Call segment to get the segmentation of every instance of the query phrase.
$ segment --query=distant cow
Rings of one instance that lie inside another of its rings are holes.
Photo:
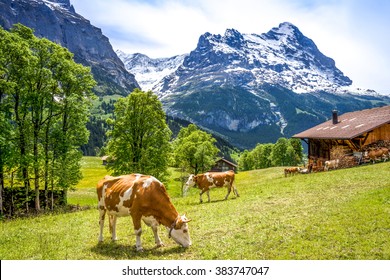
[[[325,161],[325,165],[324,170],[327,171],[330,169],[337,169],[339,164],[339,159],[337,159],[333,160]]]
[[[364,156],[374,163],[375,163],[375,161],[383,159],[385,161],[388,159],[389,155],[389,149],[385,148],[379,148],[379,149],[368,151],[365,152]]]
[[[284,170],[284,174],[286,178],[288,174],[293,175],[298,174],[300,172],[300,168],[298,167],[293,167],[289,168],[285,168]]]
[[[106,211],[109,216],[109,226],[112,236],[112,240],[117,240],[116,233],[116,225],[117,217],[131,216],[136,237],[136,247],[137,251],[142,251],[141,236],[142,231],[141,224],[141,220],[153,229],[155,240],[157,246],[164,246],[158,235],[158,225],[163,224],[167,229],[170,237],[179,244],[185,247],[190,247],[191,241],[187,223],[190,221],[184,215],[180,216],[171,202],[169,197],[163,184],[154,177],[140,174],[131,174],[117,177],[107,176],[98,183],[97,187],[98,201],[98,205],[100,216],[100,231],[99,242],[103,241],[103,230]]]
[[[238,192],[234,183],[235,175],[234,171],[229,171],[223,172],[209,172],[202,174],[195,175],[191,174],[185,185],[185,192],[191,187],[197,186],[200,190],[200,202],[203,202],[202,198],[202,194],[206,192],[208,197],[208,202],[210,202],[210,189],[220,187],[227,187],[227,193],[225,197],[225,201],[227,199],[230,193],[232,188],[236,196],[239,197]]]

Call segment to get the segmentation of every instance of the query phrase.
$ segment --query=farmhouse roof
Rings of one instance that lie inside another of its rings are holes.
[[[299,138],[303,139],[307,138],[316,139],[343,139],[345,140],[354,138],[368,132],[385,124],[390,124],[390,106],[385,106],[376,108],[346,113],[337,117],[337,123],[333,125],[333,118],[323,123],[300,133],[294,135],[293,138]]]
[[[217,162],[222,161],[228,164],[229,165],[234,166],[232,167],[237,167],[237,165],[223,158],[222,158],[218,160],[217,161]]]

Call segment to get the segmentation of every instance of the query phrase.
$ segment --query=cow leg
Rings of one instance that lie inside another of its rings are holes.
[[[161,247],[164,246],[164,245],[160,238],[158,234],[158,227],[156,226],[152,226],[152,229],[154,234],[155,242],[157,247]]]
[[[210,204],[211,199],[210,201],[210,190],[207,190],[208,201]]]
[[[202,189],[200,192],[200,203],[203,203],[202,196],[202,195],[204,192]]]
[[[136,250],[139,251],[143,251],[143,249],[141,241],[142,228],[141,225],[141,217],[139,216],[132,215],[134,228],[134,232],[136,236]]]
[[[116,227],[117,217],[114,215],[110,215],[109,218],[109,222],[110,232],[112,236],[112,241],[117,241],[116,231]]]
[[[236,187],[234,183],[233,186],[233,190],[236,196],[239,197],[239,195]]]
[[[103,233],[104,223],[106,211],[105,209],[99,209],[99,220],[100,230],[100,234],[98,240],[99,242],[103,242]]]
[[[226,201],[231,191],[231,187],[230,184],[227,188],[227,193],[225,197],[225,199]]]
[[[164,245],[160,238],[158,234],[158,228],[159,224],[157,220],[152,216],[148,216],[150,217],[143,217],[142,219],[146,225],[152,228],[155,240],[156,245],[157,247],[161,247],[164,246]]]

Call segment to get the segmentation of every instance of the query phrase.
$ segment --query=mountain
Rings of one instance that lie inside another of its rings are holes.
[[[141,86],[143,90],[152,90],[160,80],[174,72],[183,62],[186,55],[178,55],[173,57],[167,58],[158,58],[156,59],[150,58],[146,55],[138,53],[134,54],[127,54],[120,50],[117,50],[116,52],[119,58],[123,61],[126,68],[130,72],[134,73],[136,79]]]
[[[260,142],[274,142],[280,137],[288,137],[330,118],[332,109],[337,109],[340,113],[389,104],[390,97],[380,96],[371,90],[365,91],[359,90],[360,95],[351,92],[352,80],[346,76],[337,68],[334,60],[322,54],[313,41],[302,34],[298,28],[292,24],[285,22],[263,34],[242,34],[234,29],[227,29],[223,36],[207,33],[201,35],[196,48],[187,55],[177,69],[164,77],[152,88],[158,95],[168,115],[190,121],[218,134],[237,146],[243,148],[251,148]],[[136,75],[145,71],[142,65],[134,63],[127,69]],[[157,70],[161,66],[154,66]]]
[[[10,29],[16,23],[20,23],[29,27],[35,30],[35,35],[39,37],[44,37],[59,44],[73,52],[75,61],[86,66],[90,66],[95,79],[99,83],[95,90],[98,95],[111,95],[113,94],[128,95],[134,88],[139,86],[133,75],[126,71],[123,63],[118,57],[114,51],[107,37],[103,35],[101,29],[94,26],[86,19],[76,13],[69,0],[0,0],[0,25],[5,29]]]

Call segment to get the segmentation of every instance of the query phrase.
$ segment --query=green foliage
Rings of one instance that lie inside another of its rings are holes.
[[[283,138],[279,138],[275,144],[258,144],[254,149],[250,151],[246,150],[242,153],[239,160],[239,164],[240,170],[246,170],[261,169],[270,167],[281,166],[295,166],[303,163],[303,148],[300,140],[292,138],[290,139]]]
[[[188,172],[196,174],[204,172],[210,169],[215,162],[219,149],[215,145],[216,140],[209,134],[205,132],[200,130],[196,125],[190,124],[189,126],[181,129],[173,145],[174,147],[174,154],[176,165],[181,167],[187,170]]]
[[[115,104],[115,120],[107,119],[108,123],[113,127],[108,133],[107,151],[112,161],[107,166],[108,170],[112,171],[114,175],[118,175],[132,173],[140,173],[152,175],[162,180],[166,179],[168,165],[169,155],[171,148],[169,143],[171,132],[166,123],[165,116],[162,106],[156,95],[150,91],[144,92],[136,88],[132,93],[125,98],[121,98]]]
[[[0,176],[3,188],[6,173],[11,179],[6,184],[24,185],[27,202],[29,199],[30,187],[33,183],[35,195],[35,209],[40,210],[39,190],[43,188],[46,193],[49,188],[60,188],[65,190],[76,184],[81,177],[79,161],[82,157],[78,149],[82,143],[86,143],[89,135],[85,125],[88,119],[90,104],[93,97],[92,90],[95,84],[89,69],[73,61],[73,55],[66,49],[46,39],[34,37],[32,30],[20,24],[16,24],[10,33],[0,28],[0,116],[4,122],[4,128],[0,132],[0,149],[2,156],[0,164]],[[48,207],[48,200],[46,196],[45,206]]]

